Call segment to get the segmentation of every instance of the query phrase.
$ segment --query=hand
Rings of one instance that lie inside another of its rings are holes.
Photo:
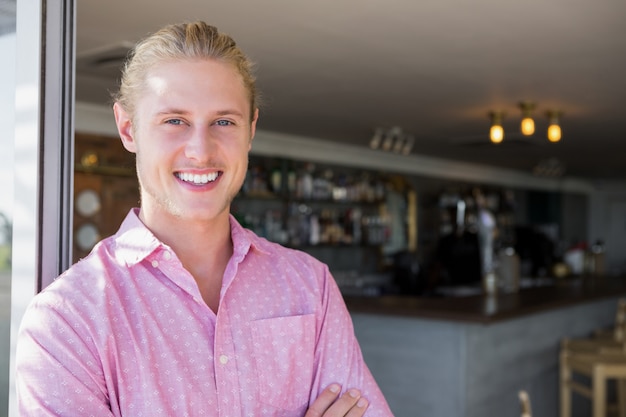
[[[350,389],[339,398],[341,387],[337,384],[331,384],[318,397],[307,411],[304,417],[362,417],[367,409],[368,403],[366,399],[361,397],[360,391],[356,389]]]

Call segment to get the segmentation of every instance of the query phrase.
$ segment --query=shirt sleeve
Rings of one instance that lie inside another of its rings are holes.
[[[82,323],[82,317],[63,313],[40,300],[46,296],[40,293],[29,307],[22,321],[17,343],[16,364],[16,385],[19,414],[23,417],[40,416],[84,416],[107,417],[115,415],[110,409],[106,391],[106,386],[100,361]]]
[[[364,361],[360,347],[355,335],[351,318],[339,289],[327,268],[326,267],[324,280],[323,303],[323,313],[318,322],[318,337],[315,356],[316,372],[312,393],[311,404],[323,389],[332,383],[337,383],[341,384],[343,391],[354,388],[360,389],[362,394],[369,402],[369,406],[365,414],[366,417],[389,417],[393,415],[381,391]]]

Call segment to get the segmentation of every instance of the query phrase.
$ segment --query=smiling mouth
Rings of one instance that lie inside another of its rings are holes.
[[[215,181],[219,176],[221,172],[214,172],[206,174],[199,174],[183,173],[179,172],[174,175],[182,181],[196,185],[204,185]]]

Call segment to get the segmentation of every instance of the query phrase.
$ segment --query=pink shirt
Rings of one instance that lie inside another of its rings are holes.
[[[17,347],[17,389],[21,416],[169,416],[303,416],[309,405],[328,384],[338,382],[345,388],[359,387],[370,403],[366,416],[392,416],[388,406],[364,362],[342,297],[326,266],[305,253],[285,248],[260,238],[241,226],[231,217],[231,232],[235,251],[225,270],[217,316],[204,302],[194,280],[169,247],[160,242],[140,221],[135,208],[126,218],[117,234],[100,242],[90,255],[76,264],[34,298],[23,320]]]

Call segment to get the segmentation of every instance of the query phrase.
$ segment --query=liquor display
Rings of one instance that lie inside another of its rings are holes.
[[[362,171],[351,173],[344,169],[317,166],[311,163],[302,163],[300,168],[295,161],[279,160],[256,158],[251,161],[248,175],[240,193],[233,205],[233,211],[243,224],[269,240],[293,247],[301,247],[321,245],[383,245],[389,238],[389,218],[384,209],[386,185],[382,176],[377,177]]]
[[[232,212],[242,224],[271,241],[306,251],[329,265],[333,273],[349,272],[370,273],[381,269],[383,261],[382,248],[391,240],[392,220],[386,202],[390,183],[385,175],[364,170],[283,159],[256,156],[251,158],[247,177],[241,191],[233,203]]]

